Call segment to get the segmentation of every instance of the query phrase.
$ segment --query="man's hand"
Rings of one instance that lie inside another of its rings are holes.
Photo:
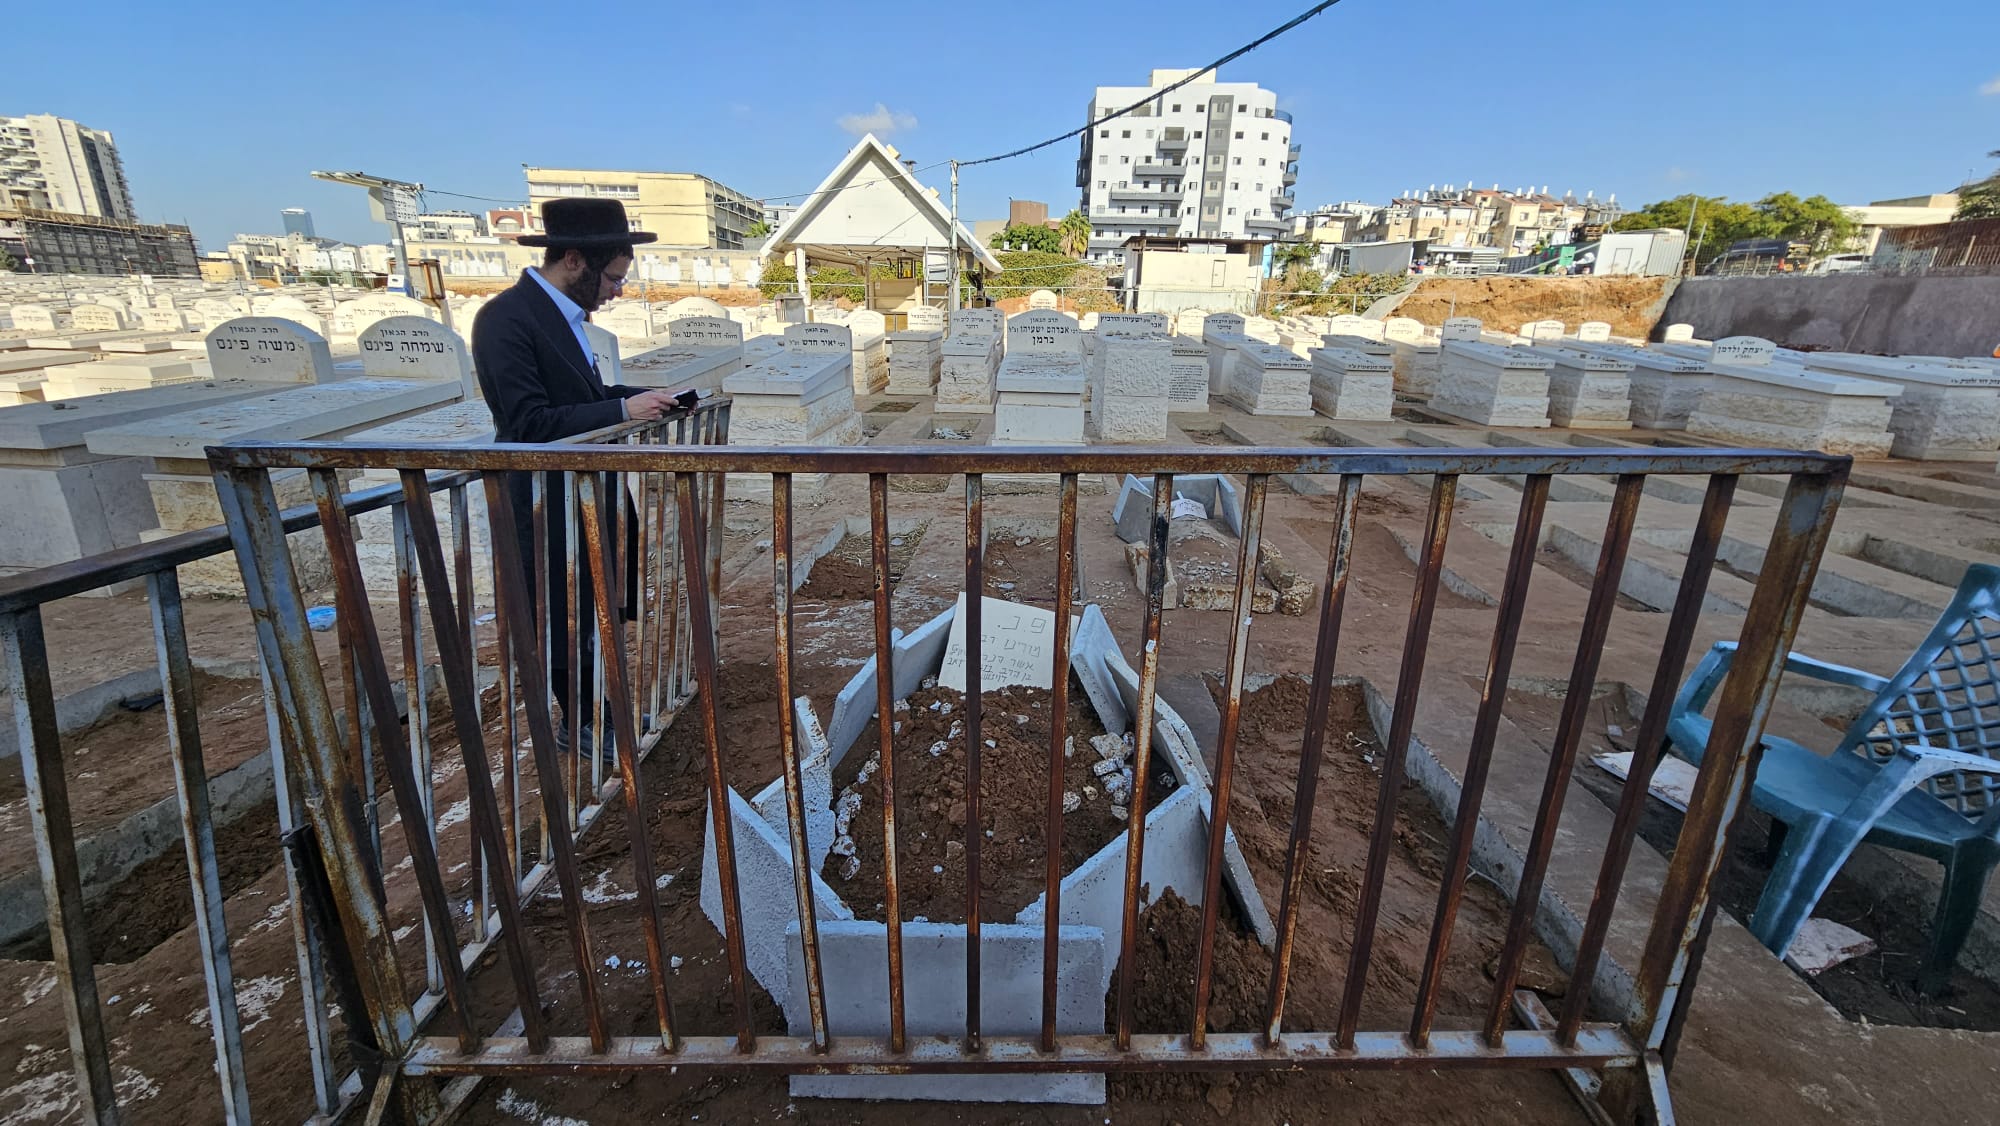
[[[628,417],[633,420],[657,420],[675,408],[686,409],[680,398],[685,393],[656,389],[625,399]]]

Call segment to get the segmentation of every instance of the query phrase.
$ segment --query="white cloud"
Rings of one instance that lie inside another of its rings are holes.
[[[1991,96],[2000,96],[2000,77],[1997,77],[1979,86],[1979,91],[1982,95]]]
[[[1676,183],[1685,181],[1693,177],[1691,172],[1679,166],[1673,166],[1666,169],[1665,177],[1669,182]]]
[[[912,114],[901,111],[893,111],[878,101],[870,112],[843,115],[836,120],[839,127],[855,136],[873,132],[879,137],[885,137],[895,132],[913,130],[918,127],[918,119]]]

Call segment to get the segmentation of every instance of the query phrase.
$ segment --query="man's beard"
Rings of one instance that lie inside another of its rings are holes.
[[[603,269],[591,269],[586,265],[579,275],[568,284],[562,287],[562,292],[586,312],[595,312],[601,305],[600,297]]]

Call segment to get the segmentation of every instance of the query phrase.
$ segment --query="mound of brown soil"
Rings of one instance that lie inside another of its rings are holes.
[[[1395,310],[1394,315],[1411,317],[1433,327],[1452,316],[1480,318],[1491,331],[1515,331],[1521,323],[1545,319],[1561,320],[1570,327],[1591,320],[1609,322],[1613,334],[1648,338],[1665,306],[1668,279],[1623,276],[1426,278]]]

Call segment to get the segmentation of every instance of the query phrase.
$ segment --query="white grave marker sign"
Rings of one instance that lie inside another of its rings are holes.
[[[1205,316],[1202,322],[1202,333],[1205,338],[1212,334],[1244,334],[1245,318],[1239,314],[1229,313],[1218,313]]]
[[[1006,343],[1008,354],[1041,354],[1082,356],[1084,348],[1083,334],[1075,318],[1053,310],[1032,310],[1008,319]]]
[[[1664,331],[1663,342],[1668,343],[1680,343],[1689,342],[1694,339],[1694,329],[1692,325],[1687,323],[1675,323],[1667,326]]]
[[[1610,339],[1611,327],[1607,322],[1595,321],[1587,321],[1579,325],[1577,333],[1577,340],[1584,342],[1605,342]]]
[[[1101,335],[1123,334],[1130,335],[1165,335],[1168,331],[1169,323],[1165,313],[1118,313],[1114,314],[1104,314],[1098,317],[1095,329]]]
[[[733,319],[702,316],[687,316],[668,322],[666,330],[670,343],[701,348],[725,348],[740,345],[743,339],[743,326]]]
[[[1776,343],[1766,339],[1748,336],[1738,336],[1717,340],[1713,347],[1713,358],[1714,362],[1758,366],[1765,366],[1770,364],[1776,353]]]
[[[788,325],[783,334],[783,347],[787,352],[808,353],[819,353],[824,352],[847,353],[852,352],[853,334],[846,326],[814,322]]]
[[[911,309],[907,315],[907,326],[910,331],[941,331],[944,326],[944,315],[942,310],[926,305],[921,305]]]
[[[364,371],[368,375],[394,378],[459,380],[471,394],[471,366],[464,343],[457,333],[427,318],[413,317],[391,317],[376,322],[363,332],[358,340]]]
[[[324,338],[295,322],[278,318],[244,317],[224,321],[209,332],[204,343],[215,379],[240,378],[263,382],[320,383],[333,379],[331,354]]]
[[[126,327],[123,315],[116,309],[100,304],[87,304],[76,307],[72,312],[72,328],[78,332],[111,332],[122,331]]]
[[[178,333],[186,331],[187,327],[185,315],[176,309],[166,308],[142,309],[139,314],[140,328],[149,331],[160,331]]]
[[[1039,607],[983,597],[980,634],[981,691],[990,691],[1011,685],[1051,688],[1054,659],[1054,612]],[[940,686],[967,691],[966,596],[959,594],[938,681]]]
[[[14,328],[32,332],[54,332],[56,328],[55,313],[47,306],[36,304],[16,304],[11,307],[11,317]]]
[[[1564,334],[1564,323],[1559,320],[1542,320],[1522,325],[1520,335],[1525,336],[1534,341],[1545,340],[1560,340]]]
[[[1057,295],[1048,289],[1037,289],[1029,295],[1027,305],[1029,310],[1055,310],[1058,305]]]
[[[1420,321],[1407,317],[1392,317],[1384,322],[1383,335],[1385,340],[1412,343],[1421,342],[1423,338],[1423,327]]]
[[[1483,324],[1480,319],[1471,317],[1452,317],[1445,320],[1441,325],[1440,334],[1442,340],[1451,341],[1479,341],[1483,330]]]
[[[949,314],[950,337],[994,337],[1000,335],[1003,317],[999,310],[990,308],[955,310]]]

